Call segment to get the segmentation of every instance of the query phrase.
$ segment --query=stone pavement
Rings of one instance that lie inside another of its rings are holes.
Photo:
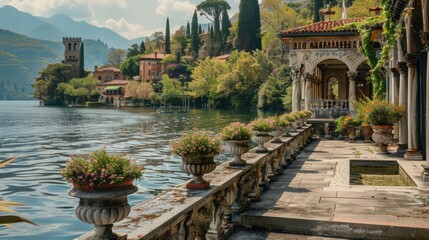
[[[285,232],[320,236],[362,239],[429,239],[429,208],[426,203],[426,199],[429,194],[429,185],[421,181],[422,161],[407,161],[395,155],[378,155],[374,144],[360,143],[350,143],[343,141],[325,141],[315,140],[307,146],[304,150],[282,175],[269,185],[269,190],[265,192],[260,201],[253,204],[250,210],[241,215],[241,225],[265,230],[267,235],[270,230],[278,232]],[[360,160],[397,161],[402,168],[411,178],[416,186],[410,187],[366,186],[349,186],[349,160]],[[296,239],[294,238],[283,238],[279,237],[266,239]],[[242,231],[240,235],[246,236],[246,231]],[[229,239],[237,239],[237,236]]]

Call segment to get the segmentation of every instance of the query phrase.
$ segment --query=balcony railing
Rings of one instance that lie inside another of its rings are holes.
[[[349,102],[349,100],[339,100],[317,99],[313,99],[311,102],[310,110],[314,113],[313,114],[312,118],[338,118],[338,117],[346,115],[350,113]]]

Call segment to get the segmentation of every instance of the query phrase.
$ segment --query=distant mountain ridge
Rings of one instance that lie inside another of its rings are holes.
[[[121,36],[115,32],[107,28],[94,26],[84,21],[78,22],[63,14],[58,14],[48,18],[34,16],[28,13],[20,11],[13,7],[8,5],[6,5],[0,8],[0,28],[8,30],[34,38],[43,40],[56,41],[61,41],[63,37],[81,37],[85,39],[101,40],[109,46],[115,48],[127,49],[134,43],[140,43],[133,40],[129,40]]]
[[[42,40],[32,38],[6,30],[0,29],[0,99],[25,99],[32,95],[33,90],[31,86],[37,76],[39,71],[46,67],[49,63],[57,63],[63,61],[64,47],[62,42]],[[92,70],[95,65],[101,66],[107,62],[107,57],[108,53],[111,49],[104,43],[100,41],[90,40],[84,39],[85,51],[85,65],[86,69]]]

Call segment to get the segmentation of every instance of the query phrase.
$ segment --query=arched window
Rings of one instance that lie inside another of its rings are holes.
[[[77,49],[77,43],[74,43],[74,51],[78,50]]]
[[[72,47],[71,43],[68,43],[68,50],[71,51]]]

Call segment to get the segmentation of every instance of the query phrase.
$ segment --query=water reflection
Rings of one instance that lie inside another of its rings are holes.
[[[206,128],[214,131],[232,121],[249,121],[258,115],[254,112],[242,111],[193,110],[187,114],[156,114],[153,109],[128,108],[121,109],[37,107],[37,101],[30,102],[0,101],[0,160],[14,155],[19,159],[0,171],[0,194],[3,199],[24,203],[24,206],[14,208],[23,216],[40,225],[36,227],[25,224],[17,224],[12,228],[1,228],[0,238],[11,239],[71,239],[91,229],[90,225],[81,222],[73,215],[77,200],[67,195],[68,186],[58,174],[70,154],[81,154],[105,145],[108,151],[130,154],[132,158],[142,163],[145,168],[144,178],[137,182],[140,191],[129,197],[131,204],[136,204],[180,183],[190,178],[179,170],[180,159],[170,155],[169,146],[170,140],[178,137],[183,130],[193,128]],[[219,157],[217,161],[223,161],[226,157]]]

